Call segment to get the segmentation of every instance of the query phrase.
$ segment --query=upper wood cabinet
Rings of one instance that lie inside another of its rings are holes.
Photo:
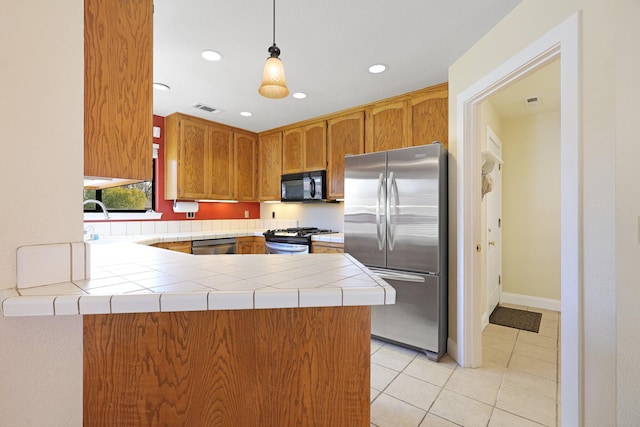
[[[209,124],[210,140],[210,150],[209,154],[210,168],[210,186],[207,198],[218,200],[235,200],[236,196],[235,176],[236,176],[233,129],[219,125]]]
[[[327,193],[327,197],[331,199],[340,199],[344,197],[344,157],[348,154],[362,154],[364,151],[364,112],[362,111],[331,119],[327,123],[327,147],[328,157],[327,180],[328,189]]]
[[[429,144],[435,141],[440,141],[446,147],[448,147],[448,92],[447,85],[437,85],[431,92],[418,96],[412,98],[408,100],[408,115],[410,124],[409,128],[408,145],[411,146]]]
[[[235,144],[236,186],[237,200],[243,202],[253,202],[258,201],[257,183],[258,175],[257,152],[257,137],[254,133],[238,132],[234,132]]]
[[[170,200],[180,199],[185,200],[204,199],[208,197],[208,193],[211,186],[210,179],[210,139],[211,135],[208,125],[199,120],[179,114],[173,114],[165,118],[165,199]]]
[[[400,148],[407,146],[408,132],[408,125],[407,102],[401,101],[376,106],[367,110],[366,121],[366,152],[377,152]]]
[[[239,131],[230,127],[179,113],[175,113],[165,118],[165,200],[195,200],[199,199],[257,201],[255,182],[256,174],[256,135],[249,132]]]
[[[281,201],[280,177],[282,173],[282,132],[274,132],[260,135],[258,144],[259,174],[259,201]]]
[[[327,124],[325,120],[305,126],[303,130],[303,170],[306,171],[322,170],[327,168]]]
[[[152,130],[153,126],[152,101],[153,0],[112,1],[108,0],[84,0],[84,59],[85,63],[84,104],[84,175],[135,180],[152,180]]]
[[[286,130],[283,133],[283,174],[287,174],[326,169],[327,165],[326,154],[326,120],[308,125]]]
[[[282,137],[282,153],[283,157],[282,164],[282,173],[285,174],[303,172],[303,128],[296,128],[294,129],[284,131]]]

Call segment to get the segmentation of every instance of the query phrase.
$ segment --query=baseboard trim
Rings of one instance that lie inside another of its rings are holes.
[[[531,296],[525,295],[502,292],[501,297],[501,302],[504,303],[518,305],[535,308],[560,312],[561,310],[561,301],[552,299]]]
[[[451,339],[451,337],[448,337],[447,342],[447,354],[451,356],[458,364],[460,364],[459,360],[461,360],[459,355],[458,350],[457,342]]]

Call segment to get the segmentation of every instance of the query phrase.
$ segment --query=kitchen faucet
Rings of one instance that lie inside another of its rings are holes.
[[[110,217],[108,211],[106,207],[101,201],[93,199],[88,199],[83,202],[83,206],[87,205],[89,203],[94,203],[100,206],[103,211],[105,218],[106,219],[110,219]]]

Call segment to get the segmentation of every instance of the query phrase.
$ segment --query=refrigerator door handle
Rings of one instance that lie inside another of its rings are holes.
[[[394,220],[394,216],[392,214],[392,210],[396,210],[399,203],[398,196],[398,191],[397,184],[395,178],[394,172],[392,171],[389,176],[387,195],[387,231],[389,251],[393,251],[395,244],[395,229],[393,225]],[[392,201],[394,202],[392,205]]]
[[[368,267],[371,272],[377,276],[385,279],[401,281],[408,282],[421,283],[425,283],[425,277],[404,272],[394,271],[384,269],[380,269]]]
[[[382,201],[384,198],[383,191],[384,193],[384,177],[383,173],[380,173],[378,179],[377,199],[376,206],[376,227],[378,247],[380,251],[384,248],[385,240],[385,233],[383,227],[383,223],[381,217],[381,209]]]

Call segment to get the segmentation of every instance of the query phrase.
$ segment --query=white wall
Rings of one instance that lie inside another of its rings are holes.
[[[631,363],[631,356],[640,353],[640,343],[637,338],[639,316],[637,312],[639,264],[637,232],[640,203],[637,187],[640,177],[637,137],[640,133],[637,117],[638,69],[637,41],[640,37],[640,30],[631,17],[640,16],[637,0],[570,0],[559,2],[552,0],[524,0],[519,6],[466,53],[450,68],[449,79],[450,110],[449,115],[450,153],[457,151],[457,98],[460,93],[576,12],[582,11],[581,54],[581,195],[581,270],[583,316],[580,320],[584,327],[583,346],[584,421],[586,426],[605,426],[618,425],[633,425],[638,418],[638,392],[631,392],[640,380],[640,367]],[[457,266],[454,260],[450,269],[451,283],[457,283]],[[457,295],[453,294],[449,310],[456,316]],[[456,207],[454,202],[450,226],[456,230]],[[456,180],[451,181],[451,198],[456,199]],[[453,232],[451,254],[457,253],[456,236]],[[450,335],[457,341],[456,330],[450,328]],[[624,298],[616,297],[616,292],[624,294]],[[452,165],[458,161],[454,156]]]
[[[615,201],[616,213],[615,232],[616,244],[615,249],[616,259],[615,302],[617,309],[616,317],[617,389],[617,417],[618,425],[625,426],[637,424],[640,419],[640,395],[637,390],[640,379],[640,365],[637,361],[637,356],[640,351],[639,333],[640,313],[638,306],[640,299],[640,147],[639,139],[640,131],[639,109],[637,100],[640,99],[640,42],[640,28],[636,20],[640,14],[640,3],[636,0],[615,1],[616,26],[614,31],[615,51],[615,68],[614,85],[602,90],[614,92],[616,99],[615,134],[598,135],[606,139],[615,138]]]
[[[83,1],[48,2],[26,0],[17,2],[3,2],[0,18],[0,92],[2,96],[0,111],[0,179],[3,184],[0,214],[0,289],[14,288],[16,284],[16,248],[22,245],[82,241],[83,113]],[[82,426],[82,317],[5,319],[0,317],[0,424],[8,426]]]
[[[503,269],[503,292],[556,300],[560,300],[560,112],[548,113],[502,121],[503,153]]]

